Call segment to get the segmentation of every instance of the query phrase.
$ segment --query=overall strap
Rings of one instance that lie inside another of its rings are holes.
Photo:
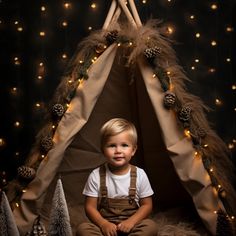
[[[99,170],[100,178],[100,188],[101,196],[104,197],[102,198],[107,197],[107,193],[106,178],[106,169],[105,164],[101,166],[100,166]]]
[[[129,195],[129,199],[131,204],[134,201],[136,192],[136,184],[137,174],[137,170],[136,166],[131,165],[130,180]]]

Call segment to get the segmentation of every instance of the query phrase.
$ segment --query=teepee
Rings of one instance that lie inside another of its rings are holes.
[[[205,107],[199,98],[187,92],[183,83],[188,78],[178,63],[170,42],[164,35],[164,30],[157,21],[149,21],[146,25],[142,24],[133,0],[129,0],[127,4],[122,0],[113,0],[102,30],[93,33],[81,42],[64,75],[54,95],[44,127],[39,133],[35,144],[25,164],[18,169],[19,179],[9,185],[8,196],[14,209],[13,213],[18,227],[22,235],[29,231],[38,215],[47,222],[56,182],[59,174],[62,180],[73,230],[84,219],[82,189],[90,171],[105,161],[100,150],[99,130],[103,123],[113,117],[122,117],[132,121],[137,127],[139,136],[138,151],[135,158],[135,163],[145,169],[149,177],[155,193],[154,200],[156,208],[161,210],[186,204],[192,204],[208,231],[213,235],[223,232],[222,227],[233,227],[236,207],[236,195],[230,180],[233,176],[233,166],[230,160],[226,146],[210,127],[204,113]]]

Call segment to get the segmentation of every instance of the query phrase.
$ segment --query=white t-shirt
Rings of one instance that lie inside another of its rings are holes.
[[[116,175],[111,172],[107,166],[106,167],[106,184],[108,191],[108,198],[126,198],[129,196],[130,178],[130,169],[127,174],[121,175]],[[141,198],[149,197],[150,196],[154,193],[152,189],[148,178],[146,174],[143,169],[137,167],[136,189],[136,193],[135,200],[138,203]],[[95,169],[94,169],[89,176],[83,191],[83,194],[87,196],[94,197],[100,197],[100,180],[99,167]]]

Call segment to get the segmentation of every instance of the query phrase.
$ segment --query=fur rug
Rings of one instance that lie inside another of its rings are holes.
[[[210,236],[210,235],[206,230],[204,226],[201,221],[197,215],[191,215],[190,217],[188,212],[192,212],[184,208],[174,208],[176,209],[171,209],[167,211],[157,213],[153,217],[158,226],[158,236]]]

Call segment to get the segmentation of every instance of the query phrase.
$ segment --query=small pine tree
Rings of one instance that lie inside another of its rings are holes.
[[[7,198],[4,192],[2,192],[4,191],[0,192],[1,196],[0,203],[0,235],[5,236],[18,236],[20,235],[17,227],[15,221],[14,217]]]
[[[52,207],[49,222],[48,236],[72,236],[72,232],[70,224],[70,219],[66,201],[62,185],[61,179],[58,179],[52,202]]]

